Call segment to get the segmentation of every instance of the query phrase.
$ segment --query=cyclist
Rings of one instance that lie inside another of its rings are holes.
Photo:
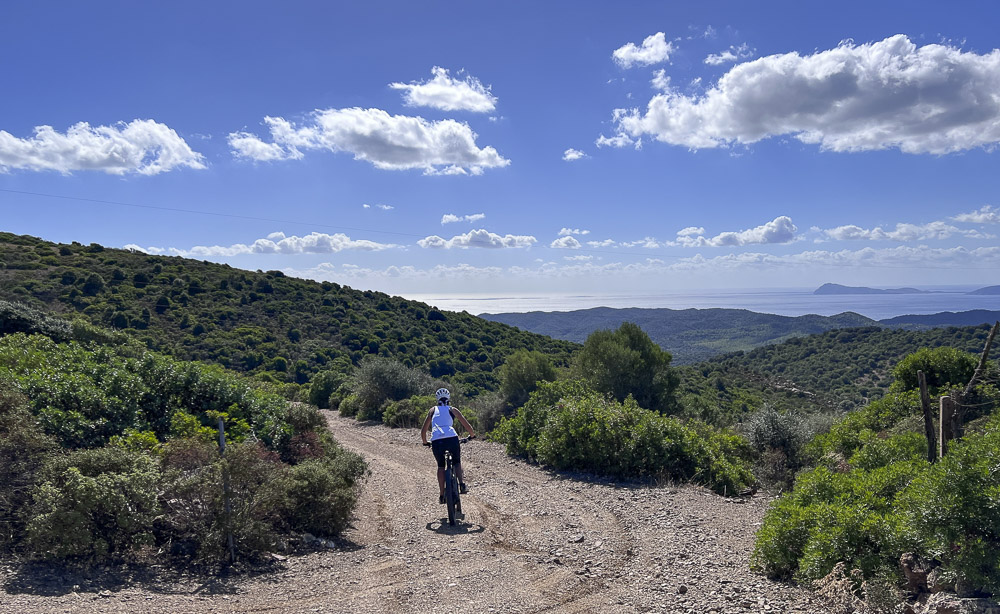
[[[458,409],[450,406],[450,391],[445,388],[440,388],[436,392],[437,405],[430,410],[422,426],[421,435],[424,446],[431,446],[438,466],[437,474],[439,486],[439,503],[445,504],[445,452],[450,451],[452,456],[461,494],[465,494],[467,490],[462,469],[460,451],[460,444],[458,434],[454,427],[454,420],[458,420],[472,439],[476,437],[475,432],[467,420]],[[431,432],[431,443],[427,442],[427,433],[430,428]]]

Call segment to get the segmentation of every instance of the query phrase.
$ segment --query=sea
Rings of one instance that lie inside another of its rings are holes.
[[[586,294],[564,295],[517,295],[503,296],[464,294],[451,296],[431,295],[406,295],[408,299],[418,300],[443,310],[468,312],[472,314],[543,311],[569,311],[599,307],[626,308],[661,308],[680,309],[737,308],[763,313],[791,316],[814,314],[828,316],[846,312],[854,312],[876,320],[911,314],[932,314],[947,311],[1000,310],[1000,295],[972,295],[967,293],[981,286],[919,288],[928,293],[908,294],[813,295],[815,288],[781,289],[707,290],[679,293],[648,295],[594,295]]]

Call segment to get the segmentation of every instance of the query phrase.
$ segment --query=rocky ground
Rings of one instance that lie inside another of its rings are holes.
[[[158,569],[102,569],[86,574],[66,574],[39,567],[0,566],[0,612],[325,612],[329,613],[434,612],[530,613],[551,612],[667,613],[823,612],[828,610],[812,593],[752,574],[747,566],[755,531],[768,504],[766,496],[729,500],[697,487],[623,485],[548,472],[506,456],[501,445],[475,440],[462,448],[470,493],[462,499],[465,515],[455,527],[447,525],[445,507],[438,504],[433,459],[415,431],[365,425],[329,413],[328,418],[337,440],[366,457],[372,472],[363,490],[355,521],[340,543],[305,554],[280,557],[271,569],[214,578]]]

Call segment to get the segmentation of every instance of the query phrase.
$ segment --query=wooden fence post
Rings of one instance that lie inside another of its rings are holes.
[[[225,456],[226,446],[224,420],[219,416],[219,438],[220,456],[223,460],[222,467],[223,491],[224,499],[224,523],[226,535],[229,559],[230,564],[235,563],[236,557],[236,553],[232,528],[232,518],[231,493],[228,464],[225,461]]]
[[[942,396],[940,400],[939,425],[939,458],[942,458],[947,452],[947,442],[954,438],[953,424],[954,422],[954,401],[948,396]]]
[[[927,453],[929,462],[934,463],[939,453],[937,446],[930,399],[927,388],[925,375],[922,370],[918,370],[917,374],[920,392],[921,404],[924,418],[925,432],[928,448]]]

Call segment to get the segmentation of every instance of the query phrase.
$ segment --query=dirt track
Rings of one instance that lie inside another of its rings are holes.
[[[475,441],[462,448],[470,494],[462,498],[465,516],[454,528],[447,525],[445,507],[438,504],[433,459],[415,431],[365,425],[329,414],[330,425],[338,441],[366,457],[373,473],[365,485],[357,518],[339,548],[285,559],[276,571],[251,577],[220,579],[160,577],[114,583],[83,578],[32,578],[0,568],[0,612],[52,611],[81,612],[151,611],[162,612],[495,612],[821,612],[825,609],[804,591],[768,581],[747,571],[754,530],[766,507],[767,499],[727,500],[697,487],[648,488],[574,479],[510,459],[497,444]]]

